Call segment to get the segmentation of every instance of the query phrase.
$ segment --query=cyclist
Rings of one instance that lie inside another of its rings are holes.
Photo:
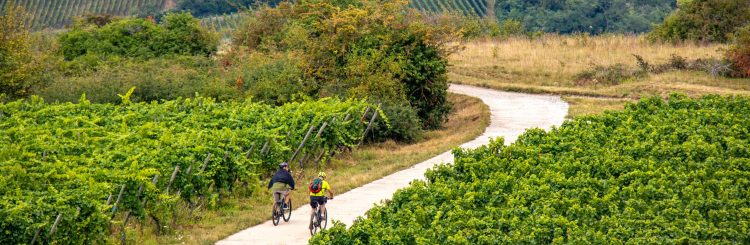
[[[295,183],[292,176],[290,172],[288,163],[283,162],[279,164],[279,169],[274,175],[270,181],[268,185],[268,189],[272,191],[274,198],[274,204],[278,203],[282,197],[284,197],[284,201],[281,208],[288,208],[284,207],[288,201],[289,197],[288,193],[290,189],[293,190],[295,189]]]
[[[319,204],[322,212],[324,215],[326,210],[325,205],[327,201],[325,194],[327,191],[329,194],[329,198],[332,199],[334,194],[329,184],[326,180],[326,176],[325,172],[319,172],[318,177],[321,181],[320,191],[316,193],[310,192],[310,204],[312,208],[312,212],[311,216],[315,214],[315,210]],[[325,218],[325,216],[322,217]]]

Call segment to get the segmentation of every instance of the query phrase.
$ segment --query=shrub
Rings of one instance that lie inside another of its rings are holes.
[[[61,51],[66,60],[71,60],[89,54],[101,56],[115,56],[145,58],[151,58],[169,55],[198,55],[207,56],[216,52],[218,45],[218,37],[199,25],[199,21],[187,13],[173,13],[166,16],[165,21],[158,25],[151,19],[134,18],[115,20],[100,27],[95,24],[80,23],[71,30],[60,36]]]
[[[747,25],[737,30],[733,36],[733,43],[731,47],[727,50],[726,55],[727,59],[732,63],[732,75],[738,77],[750,77],[750,25]]]
[[[31,49],[31,38],[28,27],[25,23],[26,17],[26,11],[21,7],[16,7],[9,5],[0,17],[0,94],[5,94],[11,98],[25,97],[31,93],[31,88],[39,82],[37,78],[41,67]]]
[[[388,139],[404,142],[413,142],[419,139],[422,132],[420,120],[415,111],[409,104],[386,104],[381,107],[382,110],[387,117],[390,128],[383,119],[379,117],[375,122],[370,134],[368,135],[368,139],[377,142],[384,141]]]
[[[666,18],[663,23],[655,27],[653,31],[649,34],[649,39],[675,42],[687,40],[709,42],[726,42],[735,29],[744,25],[750,21],[750,4],[745,0],[692,0],[684,3],[673,13]]]
[[[578,85],[617,85],[629,80],[646,75],[646,73],[642,71],[631,71],[627,66],[618,63],[610,66],[594,65],[589,70],[585,70],[575,75],[574,79]]]
[[[447,56],[452,49],[448,44],[460,38],[461,31],[453,25],[442,25],[441,18],[428,18],[408,8],[406,1],[301,1],[294,4],[283,3],[275,8],[262,8],[250,14],[244,24],[238,28],[233,40],[236,50],[246,47],[248,52],[258,52],[271,56],[277,53],[290,53],[299,56],[305,88],[298,92],[314,97],[336,96],[347,97],[366,97],[386,103],[399,104],[406,102],[415,109],[423,127],[428,128],[438,127],[445,119],[450,107],[445,98],[448,86],[446,74]],[[300,81],[293,80],[287,82],[296,83]],[[285,87],[299,87],[294,85]]]
[[[180,97],[192,97],[198,94],[223,100],[234,98],[238,96],[238,91],[224,81],[214,75],[215,71],[214,63],[209,58],[197,57],[178,57],[170,59],[159,58],[146,61],[128,60],[120,60],[100,65],[98,69],[85,75],[62,78],[52,82],[38,94],[48,101],[77,102],[82,94],[86,93],[86,98],[95,103],[118,103],[122,100],[116,95],[123,94],[134,86],[136,89],[131,97],[131,101],[156,101],[174,99]]]

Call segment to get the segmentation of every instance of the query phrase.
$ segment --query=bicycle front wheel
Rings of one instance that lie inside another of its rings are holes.
[[[292,201],[290,197],[288,201],[286,204],[287,209],[281,209],[283,210],[282,212],[283,218],[285,222],[288,222],[291,216],[292,208]]]
[[[326,209],[324,213],[325,215],[325,217],[321,217],[320,223],[320,227],[321,231],[325,229],[326,229],[327,225],[328,216],[327,211],[329,209]]]

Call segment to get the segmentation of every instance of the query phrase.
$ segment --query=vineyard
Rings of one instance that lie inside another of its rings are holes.
[[[142,7],[149,5],[158,5],[163,6],[165,0],[57,0],[53,1],[49,0],[0,0],[0,8],[4,7],[11,2],[24,7],[29,13],[29,24],[32,29],[38,30],[46,28],[61,28],[72,23],[75,17],[87,14],[107,14],[117,16],[125,16],[132,15]]]
[[[156,103],[130,103],[127,93],[121,105],[88,103],[83,96],[80,103],[48,104],[37,98],[0,104],[0,227],[2,244],[46,243],[102,243],[114,231],[120,230],[134,220],[162,229],[172,222],[178,203],[186,203],[189,208],[213,207],[231,192],[253,193],[258,187],[258,181],[283,161],[293,162],[294,168],[317,167],[341,148],[360,143],[368,118],[379,114],[379,110],[371,110],[364,101],[327,99],[298,103],[291,103],[278,107],[248,102],[215,102],[208,98],[181,99]]]
[[[396,193],[391,200],[369,211],[366,218],[359,219],[348,230],[340,223],[328,232],[311,238],[311,244],[535,244],[561,243],[584,244],[658,244],[669,243],[750,244],[750,117],[750,98],[709,96],[697,100],[675,95],[666,100],[654,98],[628,105],[624,111],[607,113],[603,115],[578,118],[548,132],[538,129],[529,130],[510,146],[504,146],[502,138],[475,150],[454,150],[455,164],[436,167],[427,173],[427,181],[414,181],[411,186]]]
[[[227,36],[241,24],[243,17],[241,13],[236,13],[234,14],[228,14],[216,16],[206,17],[200,19],[201,25],[208,29],[210,31],[215,32],[221,34],[226,37]]]
[[[458,12],[470,16],[485,16],[487,13],[487,0],[410,0],[409,6],[424,12],[433,13],[439,13],[451,11]]]

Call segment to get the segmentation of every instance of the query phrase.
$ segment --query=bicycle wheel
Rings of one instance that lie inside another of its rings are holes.
[[[326,229],[327,225],[328,216],[327,212],[327,208],[324,213],[325,215],[325,217],[323,218],[321,218],[320,223],[320,229],[321,231],[325,229]]]
[[[277,226],[280,220],[283,215],[282,211],[280,210],[281,208],[279,204],[277,203],[278,204],[274,204],[272,211],[272,222],[274,226]]]
[[[310,230],[311,235],[313,235],[317,232],[318,226],[317,221],[319,210],[320,209],[316,209],[316,211],[314,215],[311,215],[309,228]]]
[[[285,222],[288,222],[291,216],[292,208],[292,201],[290,197],[287,203],[286,202],[287,207],[286,209],[282,209],[282,215]]]

